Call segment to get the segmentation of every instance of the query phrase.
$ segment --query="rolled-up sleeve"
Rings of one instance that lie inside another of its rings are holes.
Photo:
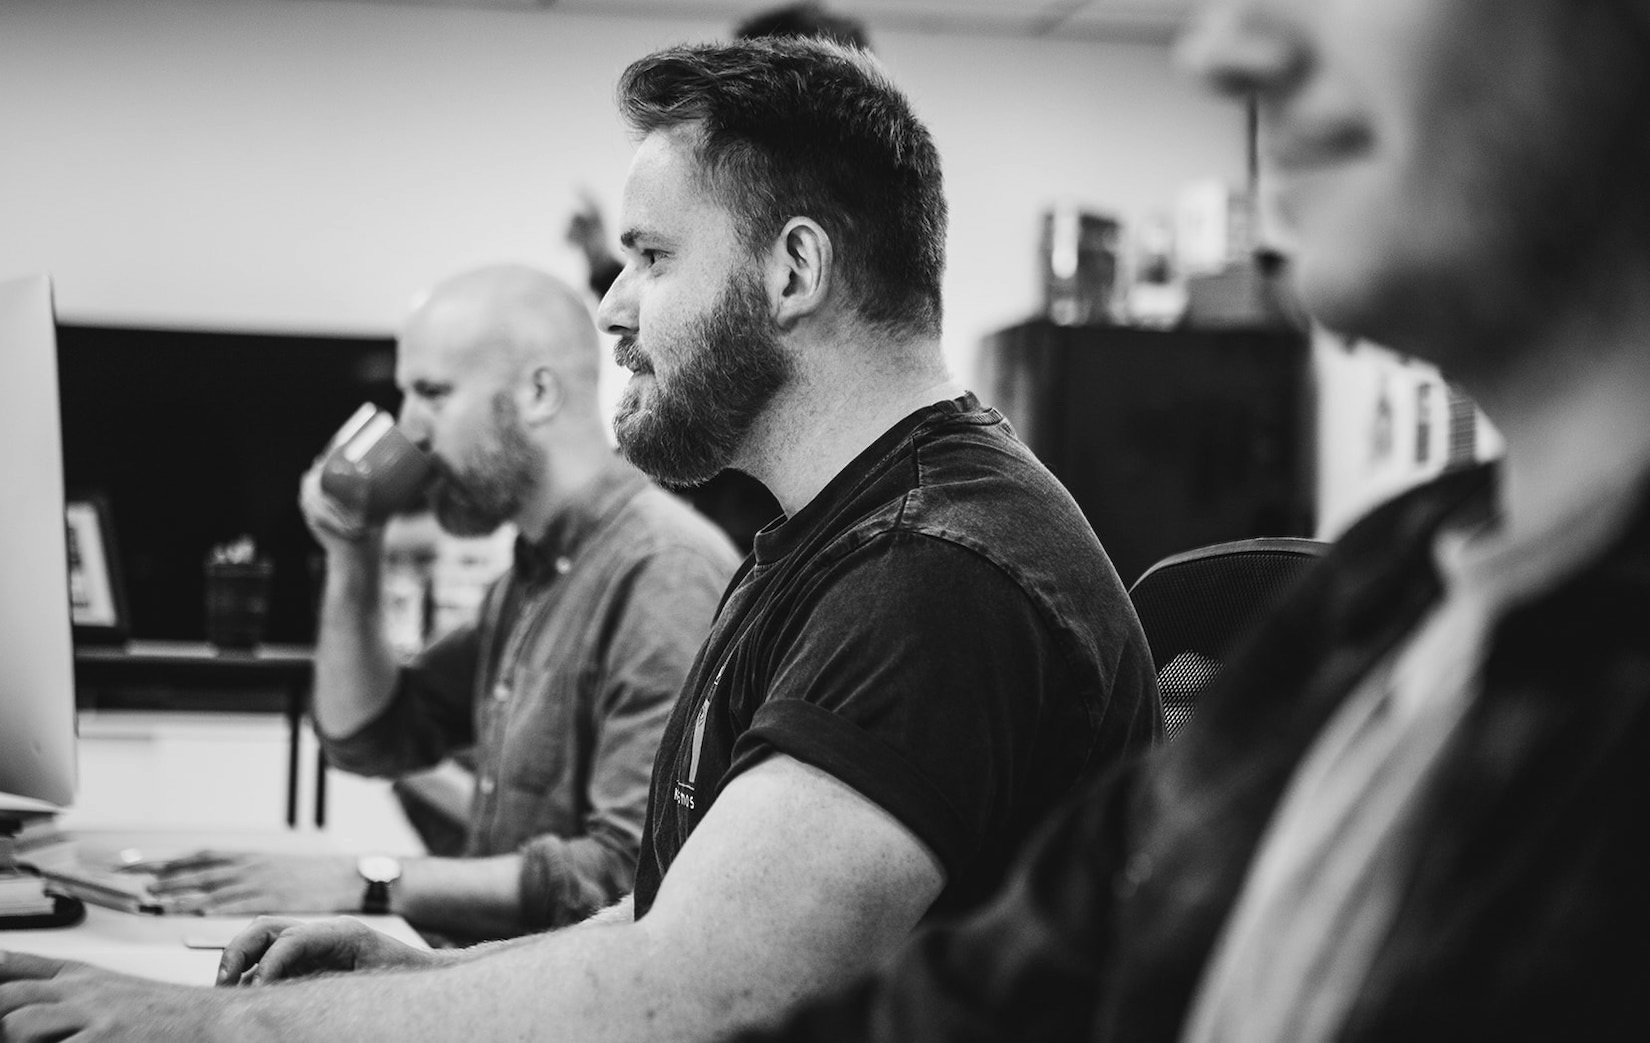
[[[473,691],[482,648],[478,627],[469,623],[450,631],[398,672],[395,691],[382,714],[348,736],[332,737],[316,730],[330,765],[354,774],[378,777],[395,777],[435,765],[448,753],[474,744]]]

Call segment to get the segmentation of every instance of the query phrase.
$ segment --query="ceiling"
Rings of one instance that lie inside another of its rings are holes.
[[[874,38],[878,30],[1090,40],[1167,42],[1198,0],[826,0],[827,9],[863,19]],[[644,18],[653,17],[708,19],[734,24],[746,16],[778,5],[778,0],[375,0],[386,4],[529,10]]]

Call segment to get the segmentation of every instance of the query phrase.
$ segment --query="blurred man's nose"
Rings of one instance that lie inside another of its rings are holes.
[[[1294,5],[1286,0],[1211,0],[1203,5],[1176,43],[1176,63],[1220,94],[1239,97],[1261,95],[1284,90],[1305,72],[1308,59]]]
[[[415,395],[409,394],[403,398],[397,422],[399,427],[409,440],[422,449],[429,449],[430,427],[427,410]]]

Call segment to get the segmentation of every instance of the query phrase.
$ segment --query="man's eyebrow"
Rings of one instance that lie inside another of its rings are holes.
[[[619,244],[626,249],[636,249],[638,241],[645,240],[653,243],[668,244],[669,238],[654,230],[633,226],[622,231],[619,236]]]

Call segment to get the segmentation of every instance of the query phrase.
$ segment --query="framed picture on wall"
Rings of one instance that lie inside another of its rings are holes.
[[[74,636],[77,642],[116,642],[124,640],[130,627],[108,506],[104,498],[94,494],[77,494],[66,501],[68,579]]]

